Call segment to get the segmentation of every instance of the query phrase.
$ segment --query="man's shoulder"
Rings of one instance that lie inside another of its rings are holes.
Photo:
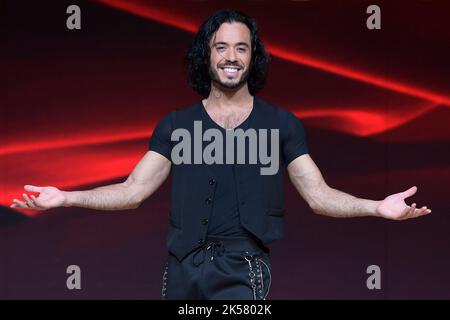
[[[184,119],[192,117],[197,115],[199,110],[200,105],[200,101],[196,101],[188,104],[183,105],[174,109],[171,113],[173,117],[180,119]]]
[[[198,102],[193,102],[189,104],[183,105],[182,105],[178,107],[171,108],[171,110],[167,110],[164,116],[162,117],[161,121],[171,123],[172,127],[173,126],[178,122],[184,120],[190,119],[195,116],[198,112],[199,108],[199,102],[197,101]]]
[[[173,111],[183,113],[187,112],[191,112],[199,107],[200,101],[201,100],[196,101],[185,104],[180,106],[174,109],[176,110]]]
[[[281,107],[277,104],[272,102],[268,102],[268,101],[259,97],[255,97],[257,102],[257,108],[262,112],[269,114],[275,115],[281,120],[285,119],[287,117],[293,113],[283,107]]]

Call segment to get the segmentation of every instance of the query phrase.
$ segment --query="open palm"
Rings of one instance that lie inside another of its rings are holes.
[[[15,207],[31,209],[38,210],[44,210],[52,208],[61,206],[64,202],[66,198],[64,192],[55,187],[50,186],[42,187],[35,186],[29,185],[25,185],[24,188],[27,191],[35,192],[39,192],[39,196],[35,197],[34,195],[29,196],[23,192],[23,196],[25,201],[21,201],[17,199],[13,199],[13,203],[10,207],[14,208]]]
[[[416,202],[409,206],[405,203],[404,199],[411,196],[415,194],[417,190],[417,186],[414,186],[409,189],[403,192],[393,194],[385,198],[378,206],[376,210],[377,214],[382,217],[395,220],[403,220],[411,218],[415,218],[421,216],[431,213],[431,209],[428,209],[426,205],[419,209],[416,208]]]

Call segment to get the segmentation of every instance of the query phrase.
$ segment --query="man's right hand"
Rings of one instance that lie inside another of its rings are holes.
[[[24,208],[36,210],[45,210],[61,206],[66,207],[79,207],[100,210],[115,210],[136,209],[147,198],[156,191],[169,175],[171,168],[171,161],[160,153],[149,150],[139,162],[128,177],[124,182],[95,188],[91,190],[75,191],[63,191],[51,186],[41,187],[29,185],[24,186],[25,191],[38,192],[40,193],[37,198],[33,195],[29,196],[23,192],[24,202],[14,198],[11,208]]]
[[[23,196],[25,201],[21,201],[17,199],[14,199],[10,207],[13,208],[24,208],[36,210],[46,210],[52,208],[63,206],[66,200],[66,196],[64,191],[59,190],[58,188],[49,186],[45,187],[41,187],[30,185],[25,185],[24,188],[26,191],[35,192],[39,192],[39,196],[35,197],[34,195],[29,196],[23,192]]]

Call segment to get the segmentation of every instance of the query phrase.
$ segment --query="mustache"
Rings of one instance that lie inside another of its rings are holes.
[[[245,68],[241,65],[237,63],[227,63],[223,64],[219,64],[218,67],[218,68],[233,67],[237,67],[242,69]]]

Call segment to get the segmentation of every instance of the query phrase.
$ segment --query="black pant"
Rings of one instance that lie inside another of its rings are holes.
[[[180,262],[170,251],[164,271],[162,294],[163,299],[178,300],[210,299],[251,300],[259,300],[266,299],[270,288],[271,279],[269,250],[251,238],[244,237],[234,238],[210,236],[204,245],[198,248],[189,254]]]

